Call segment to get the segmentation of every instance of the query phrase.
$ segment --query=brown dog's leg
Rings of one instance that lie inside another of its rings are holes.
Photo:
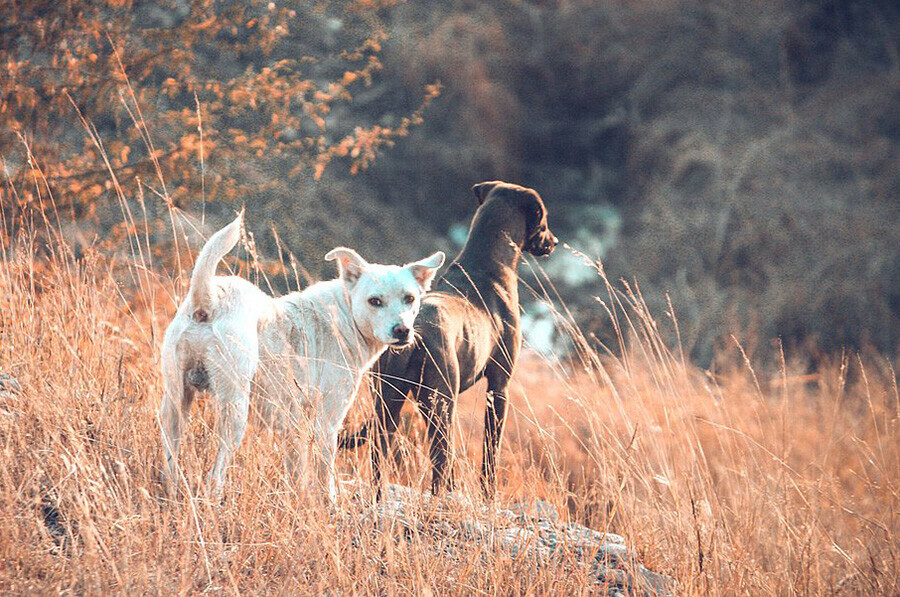
[[[433,495],[438,495],[444,490],[452,490],[454,484],[452,466],[452,445],[451,441],[453,412],[455,403],[455,397],[452,398],[443,393],[432,397],[433,405],[431,416],[427,419],[428,427],[427,431],[430,447],[429,454],[433,471],[431,489]]]
[[[432,495],[439,495],[444,489],[453,490],[452,459],[452,439],[454,407],[458,396],[459,386],[458,366],[454,363],[446,363],[445,366],[427,366],[423,376],[423,387],[419,393],[419,406],[427,424],[427,430],[430,448],[429,453],[433,471],[432,482]]]
[[[491,368],[485,373],[488,380],[488,387],[485,412],[482,473],[481,479],[483,491],[487,499],[492,499],[496,491],[496,462],[503,431],[507,408],[507,394],[509,377],[506,372],[496,370],[499,368]]]
[[[373,477],[373,484],[376,490],[376,498],[380,499],[382,488],[382,459],[391,453],[393,438],[397,428],[399,415],[409,391],[409,386],[406,381],[395,380],[386,382],[376,375],[375,390],[375,416],[374,427],[370,430],[373,434],[373,444],[371,448],[371,458]]]

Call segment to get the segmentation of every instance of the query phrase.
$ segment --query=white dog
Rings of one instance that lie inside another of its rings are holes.
[[[339,279],[317,283],[302,291],[274,299],[240,276],[215,276],[218,263],[239,241],[243,212],[230,224],[213,235],[201,250],[194,267],[189,292],[166,331],[161,353],[164,392],[159,415],[169,483],[173,482],[183,426],[196,390],[208,390],[216,397],[218,452],[207,482],[214,495],[221,495],[228,465],[242,441],[246,429],[252,393],[262,421],[279,431],[285,441],[286,461],[295,476],[305,464],[310,441],[316,446],[317,476],[332,502],[335,498],[334,463],[338,433],[358,391],[362,376],[389,345],[404,346],[413,340],[413,325],[421,300],[445,259],[442,251],[403,267],[369,264],[352,249],[336,247],[324,259],[339,261]]]

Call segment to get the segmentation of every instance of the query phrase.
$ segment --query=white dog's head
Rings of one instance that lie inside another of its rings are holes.
[[[380,343],[395,346],[405,346],[413,341],[413,325],[421,305],[421,296],[428,291],[435,276],[445,259],[444,253],[439,251],[422,260],[402,266],[370,264],[351,248],[337,247],[324,256],[327,261],[338,260],[341,277],[349,292],[353,319],[358,329],[363,335]]]

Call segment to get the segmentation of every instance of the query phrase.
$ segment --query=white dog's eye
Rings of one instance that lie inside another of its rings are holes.
[[[405,304],[409,305],[414,303],[415,299],[414,295],[410,294],[406,294],[408,295],[405,295],[403,300]]]
[[[372,306],[375,307],[379,307],[383,306],[383,302],[381,298],[372,296],[368,299],[368,303]]]

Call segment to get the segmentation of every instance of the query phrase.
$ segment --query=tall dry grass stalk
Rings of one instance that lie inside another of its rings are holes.
[[[167,499],[159,483],[161,456],[156,414],[161,390],[158,369],[160,335],[184,291],[190,264],[185,219],[167,198],[172,255],[160,264],[142,191],[130,199],[113,178],[126,233],[118,243],[88,243],[75,250],[70,238],[77,225],[58,212],[35,164],[39,205],[21,205],[11,184],[4,187],[0,303],[0,372],[16,377],[22,390],[0,389],[0,590],[4,593],[124,594],[223,593],[330,594],[579,594],[597,591],[586,574],[472,546],[471,553],[449,557],[421,534],[371,530],[365,500],[353,500],[345,489],[340,508],[349,515],[335,516],[290,485],[271,434],[253,426],[236,460],[222,505],[204,498],[202,479],[212,460],[213,415],[207,400],[201,400],[188,427],[181,459],[189,490],[174,500]],[[558,302],[551,284],[538,271],[536,293],[558,308],[558,323],[576,348],[565,361],[525,355],[515,378],[511,414],[501,456],[499,504],[541,498],[556,505],[565,518],[624,535],[648,567],[675,577],[682,595],[897,595],[900,590],[900,411],[896,373],[888,359],[848,354],[819,364],[816,374],[798,373],[783,357],[775,371],[756,371],[736,345],[731,365],[710,373],[688,363],[678,345],[667,345],[638,288],[611,284],[598,266],[599,308],[607,311],[617,330],[618,346],[598,353]],[[464,395],[459,408],[456,464],[462,494],[476,496],[483,387]],[[421,422],[407,412],[398,449],[405,457],[391,479],[424,488],[429,472]],[[365,453],[343,459],[344,476],[369,478]],[[664,324],[678,327],[671,309]]]

